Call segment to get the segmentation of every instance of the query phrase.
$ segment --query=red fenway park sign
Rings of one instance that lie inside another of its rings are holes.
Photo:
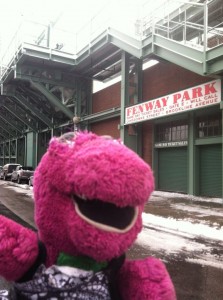
[[[153,119],[170,115],[187,111],[204,107],[216,104],[221,102],[221,80],[218,79],[192,88],[183,90],[175,93],[152,100],[148,101],[129,107],[125,108],[125,124],[130,124],[147,120]]]

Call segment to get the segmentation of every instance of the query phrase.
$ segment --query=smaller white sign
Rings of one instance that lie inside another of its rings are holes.
[[[174,142],[163,142],[155,143],[155,148],[171,147],[187,146],[188,145],[188,141],[178,141]]]

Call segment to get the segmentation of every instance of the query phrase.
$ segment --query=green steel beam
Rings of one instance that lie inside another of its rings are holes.
[[[25,56],[29,56],[39,58],[45,60],[54,61],[57,63],[66,64],[72,66],[75,64],[75,59],[73,54],[49,48],[43,47],[25,42],[23,44],[23,52],[22,59],[26,58],[25,57]]]
[[[203,55],[203,51],[187,46],[184,44],[161,36],[156,34],[152,34],[154,35],[145,38],[142,42],[142,51],[143,57],[145,57],[151,54],[156,54],[155,53],[153,53],[155,46],[160,47],[173,52],[179,53],[183,56],[187,57],[199,62],[202,62]]]
[[[74,115],[74,113],[68,108],[55,96],[41,84],[36,82],[30,81],[33,87],[35,88],[39,91],[54,105],[68,117],[68,118],[73,119]]]
[[[64,71],[62,72],[61,70],[43,65],[38,65],[38,66],[25,63],[21,65],[17,65],[16,69],[14,73],[15,78],[31,81],[30,80],[37,82],[41,82],[53,85],[58,85],[69,88],[73,88],[77,78],[81,76],[74,74],[66,76],[65,77]]]
[[[5,109],[15,116],[18,120],[19,120],[24,124],[30,128],[34,131],[36,132],[39,130],[27,121],[22,118],[21,117],[16,110],[11,107],[9,108],[8,106],[4,105]]]
[[[194,61],[191,59],[187,57],[183,56],[179,53],[172,51],[173,50],[162,48],[164,47],[155,46],[154,49],[155,54],[159,57],[173,63],[174,64],[182,67],[193,72],[203,76],[203,64],[202,62]]]
[[[79,51],[77,52],[75,62],[76,62],[75,65],[77,65],[81,62],[85,60],[85,59],[89,57],[89,55],[93,53],[97,50],[101,48],[108,43],[108,37],[107,30],[105,30],[95,39],[89,43],[89,44]]]
[[[207,70],[208,74],[215,74],[222,73],[223,67],[223,57],[218,59],[217,59],[213,61],[207,63]],[[223,46],[222,48],[222,53],[223,51]],[[221,74],[220,77],[221,78],[222,78]]]
[[[128,95],[129,89],[129,72],[130,56],[129,54],[123,51],[122,55],[121,70],[121,108],[120,127],[120,137],[124,143],[125,144],[127,140],[128,130],[127,126],[124,126],[125,122],[125,109],[129,104],[129,93]]]
[[[195,195],[193,194],[197,191],[195,190],[196,184],[196,178],[199,177],[195,175],[195,170],[199,169],[195,167],[196,159],[196,153],[194,143],[195,137],[194,114],[195,113],[191,112],[189,114],[189,132],[188,137],[189,135],[188,146],[188,159],[189,157],[188,166],[188,175],[187,173],[188,179],[188,194]]]
[[[221,44],[211,49],[207,50],[206,54],[207,62],[210,63],[212,59],[213,60],[216,60],[223,59],[223,44]]]
[[[101,121],[110,118],[112,118],[120,116],[120,110],[122,110],[118,107],[117,107],[104,111],[81,117],[80,121],[82,122],[87,121],[90,123]]]
[[[7,132],[9,135],[13,137],[14,136],[16,135],[10,130],[11,129],[6,128],[5,123],[3,123],[0,119],[0,125],[2,130]]]
[[[50,119],[47,117],[35,107],[31,104],[29,102],[25,97],[20,94],[15,94],[14,97],[21,105],[27,108],[39,119],[49,127],[51,128],[53,125]],[[10,96],[12,96],[11,94]]]
[[[17,126],[12,123],[12,120],[10,120],[5,116],[2,115],[0,111],[0,118],[5,122],[10,125],[10,127],[14,128],[14,130],[19,131],[17,132],[23,133],[23,132],[22,128],[21,128]]]
[[[153,39],[149,38],[143,42],[143,47],[142,51],[143,57],[151,55],[155,55],[180,66],[193,72],[203,75],[203,52],[199,50],[189,47],[172,40],[157,35],[153,35]]]
[[[8,138],[5,134],[4,136],[4,133],[0,132],[0,135],[6,140],[9,138],[9,136]]]
[[[141,41],[138,41],[138,40],[120,32],[112,28],[109,28],[108,31],[109,35],[109,39],[110,43],[114,44],[114,45],[130,54],[137,58],[141,58],[142,57],[141,48]]]

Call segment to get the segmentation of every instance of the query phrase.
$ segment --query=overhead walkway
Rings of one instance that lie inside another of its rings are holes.
[[[43,133],[49,131],[62,132],[63,126],[73,126],[73,116],[80,116],[83,124],[100,120],[120,115],[120,109],[113,108],[100,114],[93,115],[89,103],[92,92],[92,80],[106,81],[121,74],[123,52],[131,56],[130,69],[135,67],[134,59],[140,59],[144,63],[151,59],[166,60],[198,74],[205,76],[222,77],[223,70],[223,1],[219,0],[205,1],[186,1],[165,1],[163,5],[149,15],[147,14],[136,22],[136,33],[132,36],[125,34],[114,28],[107,26],[100,28],[100,32],[94,33],[84,46],[77,47],[73,34],[65,35],[64,31],[58,40],[52,38],[51,30],[54,30],[54,38],[56,34],[57,28],[52,28],[52,25],[39,27],[31,23],[25,27],[31,29],[33,36],[26,39],[21,34],[25,29],[20,27],[5,54],[1,59],[1,75],[0,120],[5,126],[0,127],[0,143],[14,139],[23,138],[25,134],[31,131],[39,133],[44,142],[47,138]],[[0,157],[4,155],[0,148]],[[151,10],[145,7],[144,12]],[[66,41],[62,40],[66,36]]]

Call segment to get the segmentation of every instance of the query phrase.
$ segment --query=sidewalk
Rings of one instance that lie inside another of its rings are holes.
[[[187,220],[193,223],[201,223],[219,227],[223,226],[223,199],[219,198],[215,198],[199,197],[191,195],[188,195],[177,193],[154,191],[150,198],[148,203],[145,208],[145,212],[148,213],[164,217],[173,218],[179,220]]]

